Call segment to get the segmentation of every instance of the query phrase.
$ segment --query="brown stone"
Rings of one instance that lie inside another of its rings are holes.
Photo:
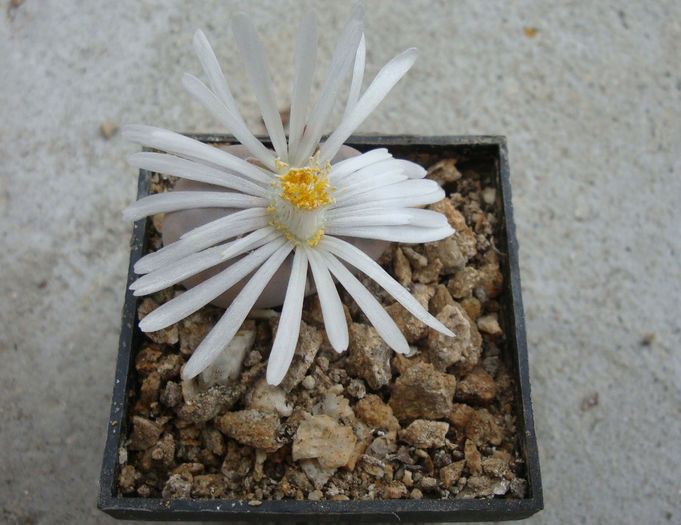
[[[369,394],[357,403],[354,408],[356,416],[373,428],[379,428],[389,430],[399,430],[400,426],[398,420],[393,414],[391,407],[383,402],[377,395]]]
[[[121,469],[118,479],[118,486],[122,493],[126,495],[131,494],[135,491],[136,485],[142,476],[132,465],[124,465]]]
[[[302,320],[299,337],[292,361],[287,374],[279,385],[285,392],[289,392],[302,381],[311,365],[323,341],[323,337],[319,329],[306,323]]]
[[[292,457],[294,461],[316,458],[322,468],[329,469],[337,468],[347,464],[353,452],[356,442],[356,438],[351,428],[338,423],[330,417],[325,415],[317,415],[308,418],[300,424],[293,440]]]
[[[426,177],[435,181],[442,186],[460,179],[462,175],[456,167],[457,160],[452,158],[444,159],[438,162],[429,168]]]
[[[464,467],[466,463],[466,460],[461,460],[450,464],[440,469],[440,478],[445,488],[448,488],[459,480],[463,471]]]
[[[449,425],[447,422],[424,420],[426,419],[420,419],[413,421],[406,429],[399,431],[399,436],[400,440],[405,442],[418,448],[432,448],[443,447],[445,444],[445,437],[449,429]]]
[[[172,474],[168,479],[164,485],[162,493],[163,498],[169,499],[178,498],[186,499],[191,497],[191,493],[193,476],[184,476],[180,474]]]
[[[425,417],[434,419],[444,417],[452,410],[452,400],[456,387],[456,380],[454,376],[438,372],[430,363],[417,363],[399,376],[392,388],[392,394],[389,403],[396,417],[401,421],[405,421]]]
[[[474,321],[477,320],[481,313],[482,309],[481,302],[477,298],[473,297],[468,297],[460,301],[461,306],[466,312],[470,319]]]
[[[279,417],[275,413],[256,410],[243,410],[241,411],[228,413],[216,419],[216,426],[222,433],[245,445],[271,452],[275,451],[283,445],[277,438],[277,432],[279,428]]]
[[[156,372],[152,372],[144,379],[140,387],[140,397],[138,403],[148,411],[151,404],[158,401],[161,383],[161,376]]]
[[[449,337],[432,328],[428,328],[428,335],[426,341],[427,353],[432,364],[442,371],[455,364],[460,365],[464,369],[469,368],[478,363],[482,350],[482,339],[475,325],[457,302],[451,305],[446,305],[436,317],[440,321],[455,334],[455,337]]]
[[[492,313],[477,319],[477,325],[480,331],[495,337],[501,336],[503,333],[498,321],[498,317],[496,313]]]
[[[158,424],[148,419],[138,416],[132,416],[132,433],[129,446],[129,450],[145,450],[154,445],[160,437],[163,428]]]
[[[409,343],[414,343],[426,335],[427,331],[427,326],[420,321],[400,304],[396,302],[385,308]],[[428,310],[429,301],[435,291],[431,288],[422,284],[419,284],[414,287],[413,295],[424,309]]]
[[[434,293],[429,303],[430,306],[429,310],[432,314],[436,316],[442,311],[445,306],[454,304],[454,300],[445,285],[439,284],[435,289]]]
[[[503,276],[497,263],[484,264],[479,270],[477,286],[483,288],[488,298],[493,299],[499,296],[503,290]]]
[[[379,335],[374,327],[360,323],[352,323],[349,327],[349,353],[346,367],[351,374],[364,378],[372,388],[378,389],[389,383],[391,378],[390,359],[392,351]]]
[[[470,266],[468,266],[457,272],[448,282],[447,287],[454,299],[461,299],[471,297],[478,282],[478,273],[476,269]]]
[[[221,474],[206,474],[202,475],[194,476],[192,484],[191,496],[197,498],[207,498],[214,499],[223,497],[225,492],[225,485]]]
[[[177,326],[180,342],[180,351],[183,355],[187,356],[191,355],[196,348],[215,324],[216,320],[211,310],[201,309],[180,321]]]
[[[481,457],[480,453],[475,445],[471,440],[467,439],[464,444],[464,455],[467,467],[469,471],[472,475],[478,475],[482,473]]]
[[[157,370],[157,364],[162,355],[162,353],[157,345],[149,345],[149,346],[142,348],[137,355],[135,359],[135,368],[138,373],[145,376]]]
[[[412,281],[412,271],[409,262],[400,247],[396,247],[393,259],[393,271],[396,278],[402,286],[408,286]]]
[[[383,499],[398,499],[407,497],[408,493],[407,487],[403,483],[399,481],[393,481],[383,487],[381,492]]]
[[[443,263],[440,257],[432,257],[426,267],[414,271],[412,275],[412,280],[417,283],[428,284],[437,283],[440,274],[443,268]]]
[[[480,366],[476,366],[462,379],[458,381],[456,390],[455,399],[466,403],[486,405],[492,402],[496,396],[496,385],[494,379]]]

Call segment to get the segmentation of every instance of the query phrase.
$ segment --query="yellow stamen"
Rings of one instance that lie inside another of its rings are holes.
[[[315,235],[315,236],[310,239],[307,240],[308,245],[312,247],[317,246],[321,238],[324,234],[324,230],[320,229]]]
[[[284,171],[287,167],[288,169],[288,164],[282,161],[278,158],[277,157],[274,161],[276,169],[281,172]]]
[[[279,196],[299,208],[309,210],[324,206],[332,202],[329,192],[331,190],[328,177],[331,165],[327,162],[325,167],[321,168],[317,159],[311,157],[307,167],[302,168],[292,168],[285,173],[277,176],[282,190]],[[286,165],[276,159],[275,165]]]

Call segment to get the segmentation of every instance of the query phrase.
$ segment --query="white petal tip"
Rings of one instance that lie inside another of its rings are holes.
[[[181,374],[181,378],[183,381],[187,381],[191,380],[199,374],[203,370],[199,370],[195,367],[191,366],[191,359],[183,368]]]
[[[131,210],[130,211],[130,207],[127,207],[121,211],[121,214],[124,220],[132,222],[136,221],[139,217]]]
[[[266,380],[268,384],[273,386],[277,386],[281,383],[286,373],[286,370],[282,374],[282,370],[273,368],[268,365],[266,376]]]

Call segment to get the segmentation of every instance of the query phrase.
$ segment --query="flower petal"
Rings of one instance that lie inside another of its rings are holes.
[[[338,151],[343,143],[377,106],[394,86],[411,67],[416,59],[417,53],[416,48],[410,48],[387,63],[380,71],[349,114],[344,118],[336,129],[320,147],[320,160],[324,161],[332,159]]]
[[[196,30],[193,40],[194,49],[208,78],[212,90],[218,98],[222,102],[234,121],[232,125],[227,126],[238,140],[247,147],[252,154],[262,162],[265,166],[274,167],[274,153],[263,146],[260,142],[250,131],[244,121],[229,88],[227,81],[220,67],[217,59],[206,37],[201,30]]]
[[[241,117],[238,108],[229,88],[228,84],[217,59],[209,42],[204,33],[200,29],[195,32],[193,39],[193,43],[195,51],[205,73],[209,80],[212,89],[229,110],[236,116]]]
[[[312,155],[324,131],[330,114],[341,88],[346,75],[352,63],[362,35],[361,11],[358,9],[353,11],[341,34],[335,48],[331,64],[328,71],[326,79],[317,102],[311,114],[304,132],[299,148],[290,152],[290,160],[295,166],[303,163]]]
[[[344,116],[348,114],[355,106],[359,97],[365,68],[366,48],[366,40],[363,33],[356,53],[352,78],[345,110]]]
[[[289,155],[297,149],[303,133],[309,97],[315,69],[317,46],[317,40],[316,17],[311,14],[305,17],[300,28],[296,51],[295,66],[295,73],[292,94],[289,129]]]
[[[353,173],[363,168],[379,162],[392,159],[392,156],[386,148],[378,148],[361,154],[357,156],[351,157],[337,163],[333,164],[329,176],[329,180],[333,183],[344,178]]]
[[[256,166],[244,160],[217,148],[177,133],[160,128],[142,125],[128,125],[123,128],[122,133],[127,139],[147,147],[158,149],[189,159],[202,161],[231,170],[254,181],[268,184],[271,180],[271,176]]]
[[[368,193],[357,195],[353,201],[352,205],[345,207],[345,209],[357,209],[365,207],[370,203],[375,207],[389,207],[394,208],[401,207],[420,206],[434,203],[442,200],[445,196],[445,192],[435,181],[428,179],[410,179],[386,187],[378,194],[378,192]]]
[[[123,217],[127,220],[135,220],[152,215],[185,209],[217,207],[222,208],[248,208],[258,206],[267,206],[268,202],[266,199],[240,193],[213,191],[173,191],[164,193],[149,195],[138,200],[127,207],[123,211]]]
[[[254,274],[234,300],[225,313],[208,335],[204,339],[196,349],[188,362],[183,369],[182,376],[185,380],[193,378],[209,366],[234,336],[263,290],[274,274],[294,247],[293,243],[287,242],[276,251]]]
[[[402,168],[404,173],[411,179],[421,179],[425,177],[428,171],[418,164],[417,163],[402,159],[395,159],[395,162],[399,164]]]
[[[404,336],[393,320],[383,307],[363,285],[352,275],[346,267],[342,264],[329,252],[318,250],[319,254],[323,259],[327,266],[341,284],[353,298],[359,307],[365,314],[378,333],[390,347],[397,352],[405,354],[409,352],[409,346]]]
[[[329,227],[344,228],[374,226],[412,225],[427,228],[437,228],[446,227],[448,224],[447,218],[441,213],[429,210],[406,208],[400,208],[396,210],[371,208],[365,210],[361,212],[356,211],[332,214],[333,211],[343,212],[343,208],[336,210],[332,210],[327,214],[326,223],[326,231],[331,234]]]
[[[154,310],[141,320],[139,324],[140,329],[145,332],[160,330],[186,317],[216,298],[257,268],[274,253],[286,242],[282,237],[273,242],[263,246],[231,265],[223,271],[193,287]]]
[[[423,323],[449,336],[455,335],[433,316],[403,287],[396,281],[377,263],[367,255],[356,247],[342,239],[326,236],[320,242],[319,246],[338,256],[355,267],[376,282],[396,299],[402,306]]]
[[[205,165],[198,162],[185,159],[170,154],[150,152],[139,152],[128,156],[128,163],[133,167],[183,178],[190,180],[216,185],[236,190],[243,193],[263,197],[268,193],[263,187],[238,175]]]
[[[250,19],[244,13],[237,13],[233,18],[231,26],[236,41],[241,53],[261,110],[262,117],[275,150],[280,159],[287,158],[288,154],[286,139],[280,114],[275,98],[271,79],[264,50],[255,28]]]
[[[304,294],[306,286],[308,261],[305,251],[301,249],[297,249],[294,256],[291,271],[281,315],[269,358],[266,376],[267,382],[271,385],[278,385],[287,373],[293,357],[300,331]]]
[[[188,256],[164,266],[144,275],[131,284],[130,289],[134,291],[135,296],[147,295],[166,288],[205,270],[223,262],[228,259],[224,255],[225,250],[231,246],[233,247],[239,241],[233,241],[230,243],[219,245]],[[241,244],[241,249],[234,250],[233,257],[237,256],[271,242],[281,235],[273,230],[269,235],[254,240],[247,245]]]
[[[329,341],[335,351],[339,353],[344,351],[348,348],[349,338],[347,323],[341,301],[338,292],[329,272],[322,259],[313,248],[307,249],[308,257],[320,303],[325,327]]]
[[[395,171],[382,173],[379,175],[356,182],[347,186],[339,184],[334,194],[335,202],[335,207],[341,207],[349,201],[354,203],[357,196],[363,194],[371,192],[382,194],[388,186],[404,181],[409,179],[401,171]]]
[[[235,115],[214,92],[209,89],[206,85],[193,75],[185,73],[181,79],[186,90],[235,136],[240,143],[247,147],[251,154],[271,170],[275,170],[274,154],[263,145],[250,131],[243,120],[240,115]]]
[[[205,235],[197,236],[192,239],[181,239],[145,256],[138,260],[134,267],[134,271],[139,274],[148,273],[218,243],[245,233],[253,232],[238,241],[246,242],[256,237],[264,237],[264,232],[272,231],[268,225],[268,216],[263,216],[245,219],[241,218],[233,218],[233,222],[229,223],[227,218],[217,219],[223,224],[232,224],[228,228],[217,231],[211,231]],[[253,213],[259,210],[243,210]],[[234,217],[238,212],[228,217]]]
[[[438,241],[451,235],[455,232],[449,225],[439,228],[424,228],[410,225],[388,226],[343,227],[337,227],[332,224],[325,227],[325,233],[332,235],[365,238],[395,242],[410,243],[421,243]]]

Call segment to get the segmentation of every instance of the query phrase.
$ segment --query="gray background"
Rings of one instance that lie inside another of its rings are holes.
[[[403,48],[415,45],[422,51],[415,67],[360,130],[366,132],[427,134],[503,134],[508,136],[527,321],[535,413],[547,507],[531,523],[681,523],[681,324],[679,320],[681,149],[681,5],[677,2],[598,2],[367,1],[368,77]],[[194,29],[204,28],[232,82],[235,95],[251,128],[263,133],[258,111],[228,30],[229,14],[239,7],[253,15],[271,62],[280,64],[273,73],[281,107],[287,104],[298,19],[311,5],[320,17],[320,63],[328,64],[332,46],[352,4],[344,2],[236,2],[27,0],[16,9],[4,0],[0,8],[0,232],[0,286],[0,523],[112,523],[95,509],[99,471],[107,423],[128,254],[129,227],[118,213],[135,195],[136,173],[125,164],[126,155],[138,149],[115,134],[107,140],[98,132],[101,122],[146,123],[183,131],[224,131],[202,108],[190,101],[179,82],[182,71],[201,72],[190,45]],[[582,400],[598,392],[599,405],[583,411]],[[655,334],[651,345],[640,344],[645,334]]]

